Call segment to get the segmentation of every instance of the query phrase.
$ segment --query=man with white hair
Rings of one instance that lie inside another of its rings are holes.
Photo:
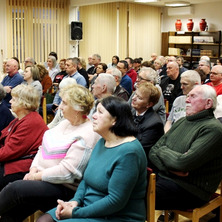
[[[91,120],[92,118],[92,116],[96,109],[97,99],[100,99],[113,95],[114,92],[116,87],[116,82],[114,76],[110,75],[112,74],[105,73],[101,73],[96,79],[93,85],[92,86],[92,91],[93,95],[96,99],[94,103],[94,107],[91,110],[88,116]]]
[[[165,133],[171,128],[172,124],[173,124],[178,120],[186,115],[186,95],[192,90],[195,85],[199,85],[201,84],[201,80],[200,76],[196,71],[192,70],[187,70],[181,74],[181,78],[180,82],[181,84],[181,88],[184,94],[178,97],[177,97],[173,103],[173,105],[164,128]]]
[[[156,167],[157,171],[156,192],[156,210],[179,210],[190,209],[200,207],[209,201],[212,195],[217,189],[222,177],[222,142],[221,138],[222,132],[222,125],[214,116],[213,112],[216,106],[216,93],[214,89],[207,85],[198,85],[189,92],[186,101],[186,116],[177,121],[166,134],[164,134],[154,146],[150,149],[149,158]]]
[[[205,76],[205,82],[203,83],[207,83],[210,82],[210,77],[211,65],[210,61],[205,59],[201,59],[199,62],[199,64],[198,68],[204,72]]]
[[[116,68],[110,68],[106,70],[106,73],[108,73],[114,76],[116,83],[116,88],[113,94],[115,96],[122,98],[127,101],[128,101],[129,97],[129,94],[126,89],[121,86],[120,84],[122,77],[122,73]]]
[[[96,78],[95,82],[92,86],[92,92],[95,98],[100,99],[113,94],[115,90],[116,86],[115,78],[110,74],[105,73],[102,73]]]

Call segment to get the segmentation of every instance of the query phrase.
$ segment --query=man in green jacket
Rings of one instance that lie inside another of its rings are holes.
[[[176,122],[168,132],[160,138],[158,142],[152,147],[149,154],[149,158],[157,168],[156,197],[156,209],[160,210],[183,209],[181,210],[199,207],[208,202],[211,196],[216,190],[222,178],[222,124],[214,117],[213,112],[216,106],[216,93],[214,89],[206,85],[196,86],[197,87],[190,91],[186,100],[186,116]]]

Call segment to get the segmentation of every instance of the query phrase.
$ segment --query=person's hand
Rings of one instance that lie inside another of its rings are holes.
[[[4,90],[5,88],[6,93],[10,93],[12,89],[12,87],[10,86],[4,86]]]
[[[173,171],[170,170],[171,173],[181,177],[185,177],[189,175],[189,172],[185,172]]]
[[[61,200],[57,200],[58,203],[56,211],[56,218],[60,220],[61,219],[67,219],[72,217],[72,212],[75,207],[78,206],[78,202],[76,201],[65,202]]]

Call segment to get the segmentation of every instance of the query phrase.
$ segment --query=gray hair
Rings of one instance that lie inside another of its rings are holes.
[[[191,82],[194,84],[198,84],[199,85],[201,84],[201,80],[200,76],[198,72],[193,70],[188,70],[186,71],[181,74],[181,78],[186,78]]]
[[[121,82],[122,76],[122,74],[120,70],[116,68],[112,67],[113,68],[108,68],[107,71],[107,73],[109,73],[113,75],[113,76],[117,76],[118,78],[118,82]]]
[[[72,64],[77,66],[80,62],[80,59],[77,57],[73,57],[75,58],[68,58],[65,60],[69,60],[73,63]]]
[[[141,69],[139,73],[143,71],[145,74],[147,79],[153,82],[154,85],[156,85],[158,81],[158,73],[153,69],[149,67],[145,67],[141,68]]]
[[[36,63],[34,59],[35,58],[30,57],[28,57],[24,60],[27,61],[33,64],[34,66]]]
[[[51,59],[53,63],[53,67],[57,66],[56,65],[56,58],[53,56],[48,56],[48,59]]]
[[[71,78],[69,77],[64,79],[60,82],[59,87],[61,89],[69,85],[76,84],[77,83],[75,79],[73,78]]]
[[[210,61],[205,59],[202,59],[198,62],[200,63],[198,64],[203,63],[207,66],[211,67],[211,65]]]
[[[104,84],[107,86],[107,92],[113,94],[115,90],[116,86],[116,82],[114,76],[111,74],[106,73],[102,73],[96,78],[99,78],[99,83]]]
[[[97,60],[98,58],[101,62],[101,56],[98,54],[93,54],[92,57],[97,57]]]
[[[215,89],[211,86],[207,85],[201,85],[197,87],[200,87],[203,93],[203,97],[204,99],[208,99],[208,98],[212,99],[213,103],[212,109],[215,110],[217,105],[217,97]]]
[[[6,92],[2,84],[0,84],[0,102],[5,98],[6,94]]]

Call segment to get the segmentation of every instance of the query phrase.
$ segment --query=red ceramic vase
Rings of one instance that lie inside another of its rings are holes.
[[[188,19],[187,26],[188,31],[192,31],[193,30],[193,26],[194,24],[192,20],[193,19]]]
[[[207,21],[206,23],[205,19],[201,19],[200,24],[199,22],[200,31],[205,31],[207,25]]]
[[[175,25],[176,31],[181,31],[182,23],[180,19],[176,19],[178,20],[175,22]]]

